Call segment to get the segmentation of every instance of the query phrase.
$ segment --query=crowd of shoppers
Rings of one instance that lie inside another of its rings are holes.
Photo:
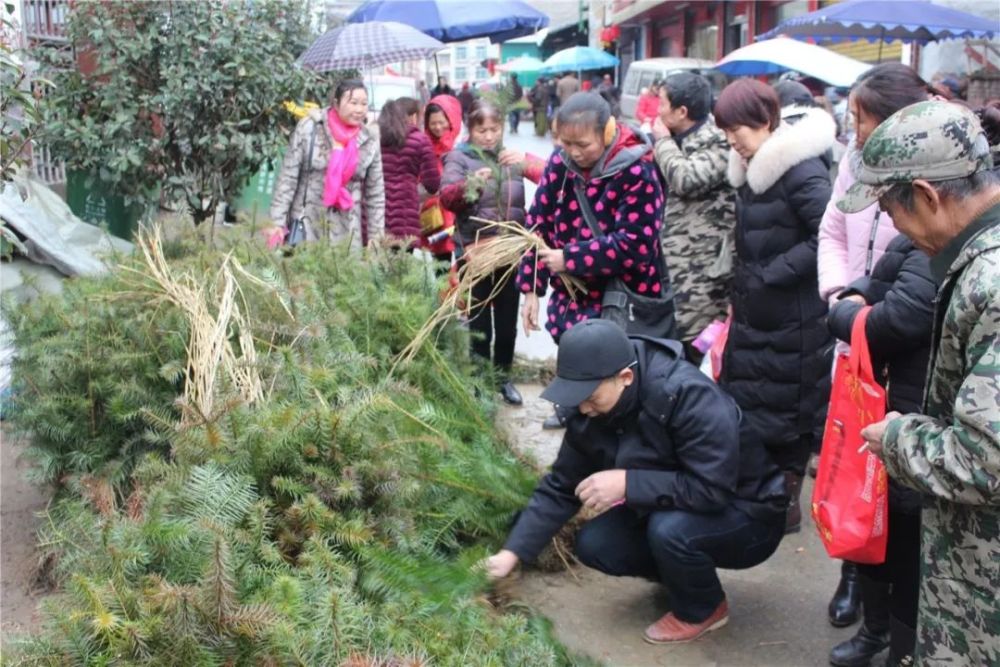
[[[754,567],[772,554],[785,534],[802,529],[801,492],[809,455],[821,449],[836,348],[867,344],[877,381],[885,386],[887,417],[862,431],[867,447],[881,458],[889,475],[888,546],[883,564],[844,565],[829,611],[834,626],[863,620],[854,636],[830,649],[829,661],[837,667],[868,665],[888,647],[888,664],[1000,664],[997,591],[1000,587],[1000,184],[1000,102],[974,112],[959,102],[942,100],[912,69],[896,63],[871,67],[851,88],[846,102],[853,133],[846,147],[836,143],[841,131],[828,108],[799,83],[736,79],[714,100],[709,81],[694,73],[671,74],[639,100],[647,133],[618,122],[609,98],[618,94],[610,80],[590,81],[586,92],[574,75],[536,82],[527,95],[539,136],[552,127],[557,150],[542,161],[504,147],[505,109],[480,97],[463,107],[442,78],[427,101],[397,99],[383,108],[377,134],[363,123],[367,97],[361,82],[341,82],[327,108],[309,113],[295,129],[274,195],[274,219],[305,218],[309,240],[376,239],[384,234],[450,263],[452,252],[475,253],[496,233],[481,220],[520,222],[545,242],[514,267],[501,267],[473,293],[469,322],[472,356],[494,367],[504,401],[522,403],[510,378],[519,309],[525,335],[543,328],[559,346],[556,379],[544,395],[557,405],[554,425],[568,429],[558,458],[517,520],[504,548],[485,562],[492,577],[506,576],[518,562],[533,560],[555,532],[583,506],[598,514],[577,535],[580,561],[610,574],[648,577],[667,585],[673,607],[642,635],[652,643],[687,642],[726,624],[730,614],[716,569]],[[678,331],[641,339],[602,318],[615,284],[636,299],[674,292]],[[698,371],[704,333],[726,321],[718,384]],[[439,220],[447,247],[429,241],[425,218]],[[564,277],[582,280],[584,291],[571,299]],[[531,201],[525,196],[525,178],[539,184]],[[865,341],[851,340],[863,315]]]

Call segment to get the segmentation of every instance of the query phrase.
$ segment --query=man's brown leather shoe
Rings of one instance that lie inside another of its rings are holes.
[[[708,632],[723,627],[728,621],[728,606],[727,601],[723,600],[713,613],[706,619],[699,623],[687,623],[677,618],[673,612],[668,613],[646,629],[644,635],[644,640],[653,644],[685,643],[697,639]]]

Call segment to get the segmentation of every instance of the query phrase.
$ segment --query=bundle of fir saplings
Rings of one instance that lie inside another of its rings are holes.
[[[188,240],[163,242],[154,234],[140,241],[141,250],[106,277],[67,280],[63,294],[4,309],[16,335],[15,401],[8,413],[13,428],[28,435],[35,473],[58,488],[42,522],[40,553],[58,590],[45,604],[42,628],[6,643],[4,664],[271,665],[578,665],[552,637],[545,620],[511,608],[496,608],[486,599],[484,573],[474,566],[503,537],[513,512],[527,499],[537,474],[497,438],[491,411],[468,360],[466,334],[452,324],[389,376],[394,360],[436,308],[438,288],[431,273],[417,259],[371,255],[363,261],[345,249],[312,243],[288,257],[267,253],[256,244],[229,241],[225,253]]]

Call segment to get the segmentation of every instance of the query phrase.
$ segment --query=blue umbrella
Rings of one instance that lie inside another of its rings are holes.
[[[544,61],[543,72],[578,71],[609,68],[615,66],[620,62],[617,57],[595,48],[576,46],[557,52]]]
[[[521,56],[496,66],[496,70],[506,73],[532,73],[540,71],[543,67],[543,63],[540,59],[529,56]]]
[[[854,41],[858,39],[913,42],[924,44],[932,41],[961,38],[991,38],[1000,31],[1000,4],[993,4],[995,14],[994,18],[984,18],[926,1],[858,0],[844,0],[810,13],[785,20],[775,28],[759,36],[758,41],[784,35],[802,40],[811,39],[818,41]]]
[[[495,43],[535,33],[549,24],[549,17],[520,0],[500,2],[473,2],[469,0],[368,0],[346,18],[348,23],[360,23],[368,21],[391,21],[407,24],[428,35],[443,42],[456,42],[487,36]]]

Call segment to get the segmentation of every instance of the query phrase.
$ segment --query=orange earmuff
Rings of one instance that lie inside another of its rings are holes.
[[[615,118],[611,115],[605,125],[603,138],[605,147],[610,146],[614,140],[617,128],[617,124]]]

